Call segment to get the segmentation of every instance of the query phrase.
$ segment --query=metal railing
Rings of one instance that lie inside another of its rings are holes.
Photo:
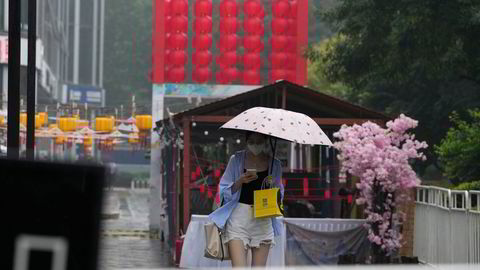
[[[480,263],[480,191],[469,191],[451,190],[443,188],[430,186],[418,186],[416,193],[416,200],[414,242],[413,253],[421,260],[433,264],[444,264],[463,263],[476,264]]]

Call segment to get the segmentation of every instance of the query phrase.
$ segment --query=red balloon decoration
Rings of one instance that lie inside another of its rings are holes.
[[[236,17],[237,15],[237,6],[236,1],[232,0],[225,0],[221,2],[220,7],[220,16],[225,17]]]
[[[259,1],[257,0],[249,0],[244,2],[244,10],[246,15],[250,17],[257,17],[263,9],[263,8]]]
[[[167,40],[167,47],[170,49],[178,49],[183,50],[187,48],[188,43],[188,39],[186,35],[182,33],[175,33],[177,34],[172,34],[168,35]]]
[[[208,34],[203,34],[199,35],[195,35],[193,39],[193,47],[198,50],[207,50],[211,48],[212,42],[212,35]]]
[[[273,6],[273,10],[272,10],[275,17],[285,17],[289,15],[290,7],[288,1],[284,0],[278,0],[274,2]]]
[[[194,65],[201,66],[206,66],[210,64],[212,60],[212,55],[210,51],[206,50],[201,50],[193,53],[192,58],[192,62]]]
[[[248,18],[244,20],[243,27],[247,34],[252,35],[258,35],[263,36],[264,32],[264,27],[263,22],[261,19],[257,18]]]
[[[283,34],[288,31],[289,25],[288,20],[281,18],[274,18],[271,23],[272,31],[272,33],[276,35]]]
[[[246,49],[250,52],[261,52],[263,49],[263,44],[262,40],[260,36],[254,35],[256,36],[248,36],[244,37],[243,41],[243,45],[245,49]]]
[[[211,16],[212,12],[212,5],[211,1],[207,0],[201,0],[203,1],[198,1],[196,2],[194,7],[195,11],[195,16],[201,17],[206,16]]]
[[[257,70],[248,70],[243,73],[243,82],[246,84],[252,85],[256,85],[260,84],[261,79],[260,72]]]
[[[197,17],[194,22],[194,29],[197,34],[204,33],[211,33],[213,25],[211,17],[207,16],[203,17]]]
[[[272,36],[271,41],[272,50],[277,52],[285,50],[289,44],[289,39],[287,36],[279,35],[277,36]]]
[[[184,33],[188,32],[188,18],[185,16],[172,16],[168,22],[167,22],[171,32],[176,33],[180,32]]]
[[[229,34],[236,33],[237,31],[237,19],[235,18],[225,18],[220,20],[220,33],[225,34]]]
[[[260,68],[262,63],[261,61],[261,57],[259,53],[245,53],[243,57],[243,63],[245,68],[248,69],[258,69]]]
[[[236,47],[238,40],[237,35],[233,34],[231,35],[225,35],[220,37],[218,44],[218,46],[222,52],[230,51],[236,49]]]
[[[170,51],[167,56],[168,64],[176,66],[181,66],[186,64],[187,60],[187,55],[185,51],[181,50],[173,50],[175,51]]]
[[[185,79],[185,68],[183,67],[173,67],[175,68],[170,68],[167,72],[167,77],[168,81],[173,82],[183,82]]]
[[[193,71],[193,78],[196,82],[200,83],[204,83],[209,81],[211,78],[212,74],[211,70],[207,67],[200,67],[202,68],[198,68]]]
[[[171,11],[173,15],[183,15],[187,16],[188,14],[188,3],[184,0],[172,0],[171,4],[170,5]]]

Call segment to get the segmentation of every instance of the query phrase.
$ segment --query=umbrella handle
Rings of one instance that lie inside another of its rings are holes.
[[[269,175],[271,175],[272,172],[270,171],[273,171],[274,160],[275,156],[277,141],[277,139],[276,138],[270,137],[269,140],[270,140],[270,144],[272,151],[272,159],[270,169]]]

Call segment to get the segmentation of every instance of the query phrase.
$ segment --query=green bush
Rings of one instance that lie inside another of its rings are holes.
[[[455,187],[454,189],[457,190],[479,190],[480,192],[480,181],[473,181],[475,182],[470,182],[462,183]]]

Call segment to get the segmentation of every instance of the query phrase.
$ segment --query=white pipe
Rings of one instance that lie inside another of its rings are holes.
[[[92,0],[93,2],[93,21],[92,34],[93,32],[92,45],[92,85],[96,85],[96,81],[97,81],[96,77],[97,69],[97,49],[98,43],[97,45],[98,24],[98,0]]]
[[[100,41],[99,68],[99,85],[102,89],[103,85],[103,68],[104,62],[103,64],[104,54],[104,31],[105,11],[105,0],[100,0],[100,27]]]
[[[73,51],[74,55],[73,64],[73,82],[76,84],[80,83],[79,82],[79,58],[80,26],[80,0],[75,0],[74,12],[74,46]]]

